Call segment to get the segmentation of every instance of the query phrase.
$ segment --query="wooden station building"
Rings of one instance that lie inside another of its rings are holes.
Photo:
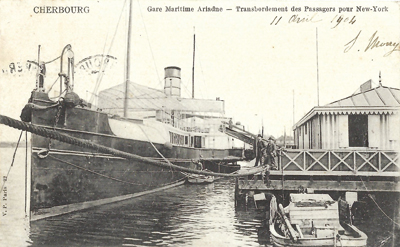
[[[300,149],[363,149],[398,150],[400,138],[400,120],[399,116],[400,108],[400,90],[395,88],[386,87],[382,86],[371,88],[371,79],[360,86],[359,92],[342,99],[333,102],[324,106],[318,106],[313,108],[293,126],[296,146]]]
[[[360,86],[359,92],[326,105],[314,107],[293,126],[296,149],[279,150],[276,162],[279,169],[269,171],[266,177],[259,176],[237,179],[235,197],[239,198],[261,192],[284,191],[288,193],[292,191],[298,191],[303,188],[323,192],[352,192],[380,192],[400,192],[400,158],[399,153],[400,143],[400,89],[381,86],[371,88],[372,81],[370,80]]]

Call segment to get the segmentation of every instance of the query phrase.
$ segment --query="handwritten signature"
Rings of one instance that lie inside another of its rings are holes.
[[[399,42],[387,41],[381,41],[379,36],[377,35],[378,31],[374,31],[376,32],[370,37],[369,42],[364,51],[365,52],[366,52],[375,48],[389,47],[392,49],[391,50],[382,56],[386,57],[390,55],[395,51],[400,51],[400,49]],[[345,46],[344,53],[346,53],[351,50],[354,45],[358,39],[362,31],[360,30],[356,37],[343,46]]]

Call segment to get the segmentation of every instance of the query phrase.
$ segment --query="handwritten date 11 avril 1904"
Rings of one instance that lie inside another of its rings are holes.
[[[293,15],[288,19],[288,23],[290,24],[294,23],[298,24],[303,23],[314,23],[322,21],[322,19],[317,16],[319,14],[315,13],[314,15],[310,16],[311,15],[302,16],[298,14]],[[336,15],[331,21],[331,23],[333,23],[332,29],[337,27],[339,24],[343,23],[354,24],[356,21],[356,17],[355,15],[351,17],[347,17],[344,15]],[[282,17],[275,16],[270,25],[276,25],[281,21]]]

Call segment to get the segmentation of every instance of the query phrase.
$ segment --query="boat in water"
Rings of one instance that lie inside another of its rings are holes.
[[[224,114],[224,102],[220,100],[206,100],[181,97],[181,69],[174,66],[165,68],[164,89],[160,90],[136,84],[130,80],[128,66],[125,82],[100,92],[98,106],[88,103],[74,92],[74,55],[71,45],[66,45],[60,54],[59,85],[59,95],[54,99],[49,96],[50,87],[38,70],[36,85],[27,104],[22,111],[21,117],[23,121],[42,128],[71,136],[87,142],[101,145],[109,148],[163,163],[168,166],[159,166],[136,160],[132,160],[77,145],[69,144],[55,139],[50,134],[46,137],[38,135],[32,135],[30,186],[30,201],[31,221],[103,204],[130,198],[185,183],[186,175],[168,165],[173,164],[187,169],[200,170],[201,162],[220,162],[227,159],[237,161],[242,160],[243,148],[234,148],[230,137],[224,133],[222,122],[230,120]],[[39,71],[44,63],[38,59]]]
[[[275,197],[272,198],[270,204],[270,234],[274,247],[310,247],[308,246],[329,247],[337,246],[346,247],[365,247],[367,243],[367,235],[361,231],[355,226],[340,220],[339,213],[339,203],[326,194],[290,194],[290,204],[285,208],[280,204],[277,206]]]
[[[209,176],[200,174],[196,174],[184,173],[187,177],[187,182],[190,184],[204,184],[213,183],[215,181],[215,177],[213,176]]]

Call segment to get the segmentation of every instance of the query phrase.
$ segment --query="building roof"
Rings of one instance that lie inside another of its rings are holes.
[[[303,124],[317,114],[392,114],[400,110],[400,89],[382,86],[379,86],[374,88],[356,93],[349,96],[336,101],[330,103],[324,106],[318,106],[313,108],[296,123],[293,127],[294,129]]]
[[[360,106],[400,106],[400,91],[399,89],[381,86],[380,86],[366,91],[351,95],[351,96],[335,101],[326,105],[327,106],[344,106],[348,107],[355,106],[355,107]]]
[[[289,140],[293,140],[294,139],[293,136],[286,135],[288,136],[285,137],[284,135],[281,135],[281,136],[276,139],[279,140],[283,140],[284,139]]]
[[[162,91],[135,83],[130,81],[128,85],[128,92],[129,100],[128,98],[129,111],[149,111],[165,109],[166,110],[177,110],[185,112],[192,112],[213,113],[224,114],[224,102],[220,100],[202,99],[197,99],[174,97],[169,97]],[[100,108],[107,112],[117,111],[123,109],[125,96],[125,82],[116,86],[104,90],[99,93],[99,108]]]

